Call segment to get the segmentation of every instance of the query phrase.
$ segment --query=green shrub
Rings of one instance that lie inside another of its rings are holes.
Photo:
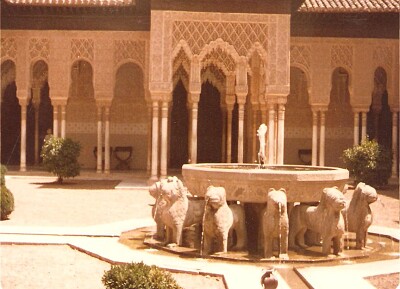
[[[1,187],[1,196],[0,200],[1,206],[1,213],[0,220],[4,220],[8,219],[9,215],[14,211],[14,199],[13,195],[10,190],[6,187],[5,182],[5,174],[7,170],[5,166],[4,165],[0,165],[0,171],[1,177],[0,175]]]
[[[146,265],[142,262],[138,263],[134,263],[118,265],[112,265],[110,270],[105,272],[102,278],[103,283],[107,289],[182,289],[176,282],[170,273],[155,266],[150,266]]]
[[[348,149],[344,150],[343,155],[343,160],[350,173],[354,178],[355,182],[364,182],[370,185],[376,185],[378,186],[387,184],[391,175],[392,161],[392,152],[388,149],[379,145],[375,140],[364,140],[361,144]]]
[[[78,158],[81,150],[80,144],[68,138],[61,138],[50,136],[46,138],[42,147],[41,156],[43,159],[43,165],[46,170],[52,173],[58,177],[58,182],[62,183],[64,178],[68,178],[78,176],[80,173],[80,165],[78,162]]]
[[[0,184],[1,186],[5,185],[5,174],[7,171],[6,166],[0,164]]]

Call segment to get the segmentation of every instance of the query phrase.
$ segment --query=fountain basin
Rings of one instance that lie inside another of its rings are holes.
[[[292,165],[281,165],[265,166],[265,168],[261,168],[256,164],[209,163],[204,163],[200,164],[186,164],[182,166],[182,173],[185,184],[193,195],[204,196],[209,185],[225,187],[228,201],[238,201],[246,203],[265,203],[267,200],[267,195],[269,188],[285,188],[288,202],[319,202],[323,188],[337,186],[341,191],[349,178],[349,171],[343,168],[331,167],[304,166]]]

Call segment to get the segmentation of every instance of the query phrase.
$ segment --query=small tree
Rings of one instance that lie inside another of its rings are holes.
[[[366,139],[361,144],[348,149],[344,150],[343,155],[343,160],[350,173],[354,178],[356,182],[364,182],[370,185],[386,185],[391,175],[392,161],[392,151],[379,145],[376,140],[370,140]]]
[[[68,178],[78,176],[80,173],[80,164],[78,163],[78,159],[80,152],[81,147],[79,143],[72,140],[68,138],[60,138],[52,136],[47,136],[42,147],[41,156],[43,159],[43,165],[47,171],[52,173],[58,177],[57,183],[62,183],[64,178]]]

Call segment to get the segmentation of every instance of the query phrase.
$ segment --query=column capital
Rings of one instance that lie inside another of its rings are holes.
[[[59,106],[67,105],[68,98],[60,97],[51,97],[51,102],[53,106],[56,106],[61,105]]]
[[[95,100],[97,108],[98,107],[111,107],[112,101],[112,99],[110,98],[96,98]]]
[[[328,105],[311,105],[311,110],[314,112],[324,112],[328,111]]]

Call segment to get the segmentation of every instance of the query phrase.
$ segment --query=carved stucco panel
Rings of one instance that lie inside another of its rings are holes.
[[[16,40],[13,38],[1,38],[1,57],[2,59],[6,57],[10,58],[15,60],[17,56],[17,47]]]
[[[40,58],[47,60],[49,59],[50,50],[50,46],[49,41],[47,38],[33,38],[29,40],[29,55],[31,59]]]
[[[83,58],[88,60],[92,62],[94,59],[94,40],[92,39],[72,39],[71,42],[71,60],[74,61],[80,58]]]
[[[392,66],[393,56],[392,58],[393,51],[392,53],[392,48],[388,46],[378,46],[374,49],[373,54],[373,61],[376,67],[377,66],[381,66],[389,68],[393,67]]]
[[[331,68],[342,67],[350,69],[352,69],[353,63],[353,49],[352,45],[338,44],[333,44],[331,48]]]
[[[127,40],[115,40],[114,43],[115,50],[114,51],[114,64],[116,65],[127,60],[131,60],[140,65],[143,70],[145,66],[146,53],[145,48],[146,50],[146,45],[145,41],[141,41],[139,40],[135,41]]]
[[[310,46],[308,45],[291,45],[290,52],[290,61],[292,66],[295,66],[300,67],[306,70],[306,72],[310,70],[311,57],[311,53]]]

